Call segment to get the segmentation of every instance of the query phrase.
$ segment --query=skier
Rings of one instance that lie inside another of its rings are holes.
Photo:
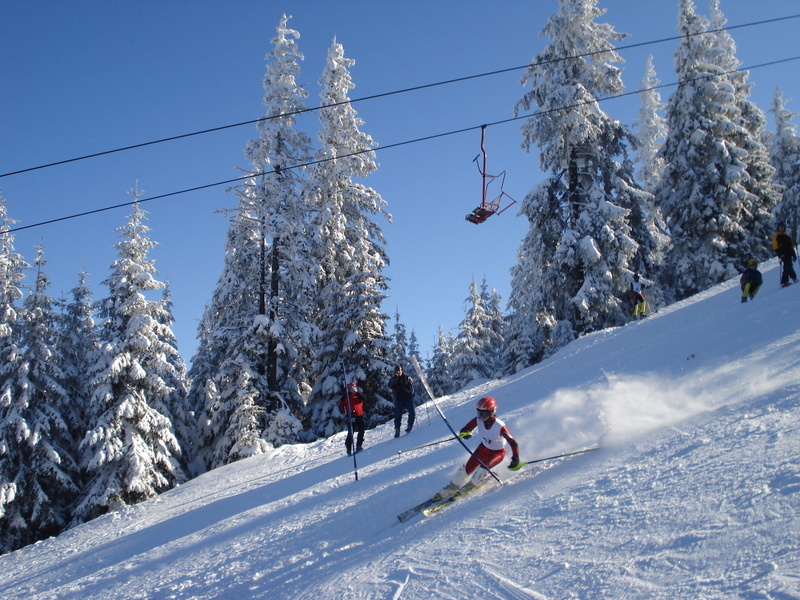
[[[785,223],[779,223],[777,227],[777,231],[774,235],[772,241],[773,249],[782,263],[781,278],[781,287],[788,287],[790,277],[796,284],[798,280],[793,267],[793,262],[797,259],[794,240],[786,233]]]
[[[758,272],[756,259],[752,258],[748,261],[748,267],[742,274],[740,278],[740,285],[742,292],[741,302],[743,303],[747,302],[748,298],[752,301],[762,284],[762,275],[759,270]]]
[[[406,522],[418,514],[430,515],[451,503],[477,489],[493,475],[489,470],[501,462],[505,456],[507,444],[511,446],[512,457],[507,469],[516,470],[529,463],[519,461],[519,445],[503,421],[496,418],[497,403],[493,397],[483,397],[477,403],[477,418],[474,418],[461,429],[458,437],[463,440],[471,437],[476,426],[482,441],[470,458],[460,469],[450,483],[430,498],[396,516],[400,522]],[[540,462],[599,450],[599,446],[562,454],[531,462]],[[479,465],[486,468],[479,471]]]
[[[481,463],[489,470],[504,459],[506,452],[506,442],[512,449],[512,458],[508,469],[515,469],[519,464],[519,445],[503,421],[496,417],[497,402],[493,397],[484,397],[479,400],[476,407],[477,411],[477,416],[471,420],[460,430],[459,435],[460,439],[469,439],[472,435],[472,431],[477,428],[481,443],[470,458],[460,469],[449,485],[444,488],[441,493],[443,497],[451,496],[463,488],[468,491],[486,482],[490,476],[486,469],[477,470]]]
[[[364,439],[365,429],[364,404],[365,400],[364,396],[360,393],[355,382],[350,382],[347,387],[347,393],[341,399],[338,404],[339,409],[342,414],[348,417],[348,434],[345,443],[348,456],[352,454],[353,430],[357,431],[356,452],[361,452]]]
[[[633,313],[634,317],[645,317],[646,305],[646,301],[643,292],[644,288],[640,280],[640,276],[637,272],[633,278],[633,280],[630,285],[630,290],[631,300],[634,306]]]
[[[403,411],[406,410],[408,414],[406,433],[410,433],[415,422],[414,391],[412,379],[407,375],[403,373],[402,367],[399,364],[395,369],[393,377],[389,381],[388,386],[392,391],[394,400],[395,412],[395,417],[394,421],[395,429],[395,438],[400,437],[400,431]]]

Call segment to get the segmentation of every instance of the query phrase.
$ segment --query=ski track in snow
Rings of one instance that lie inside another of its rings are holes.
[[[446,438],[450,434],[432,408],[418,410],[418,427],[409,435],[394,440],[392,424],[367,432],[366,451],[358,455],[359,482],[354,481],[352,458],[343,455],[343,433],[309,445],[288,446],[211,472],[148,502],[120,511],[0,558],[0,595],[4,600],[219,599],[461,600],[468,598],[515,600],[598,599],[800,599],[800,356],[797,320],[798,293],[764,288],[755,303],[739,304],[736,282],[729,282],[637,323],[585,336],[544,362],[504,380],[484,382],[439,401],[452,426],[458,428],[472,416],[475,398],[491,394],[499,400],[501,414],[521,443],[523,461],[601,444],[600,451],[528,466],[514,474],[501,465],[496,472],[508,481],[460,500],[431,517],[399,523],[395,516],[438,490],[467,455],[455,441],[397,455],[399,450]],[[765,280],[774,280],[774,265]]]

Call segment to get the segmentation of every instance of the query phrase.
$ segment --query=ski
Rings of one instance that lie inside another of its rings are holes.
[[[405,522],[412,518],[416,515],[421,513],[426,509],[450,497],[447,493],[448,489],[451,486],[448,486],[429,499],[406,511],[397,515],[398,520],[401,522]]]
[[[471,494],[480,489],[483,486],[476,486],[471,483],[468,483],[457,491],[454,495],[439,501],[419,511],[426,517],[428,517],[432,515],[460,499]]]

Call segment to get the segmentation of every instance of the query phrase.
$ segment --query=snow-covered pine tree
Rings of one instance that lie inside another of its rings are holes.
[[[775,182],[783,187],[783,194],[781,202],[774,208],[774,214],[777,221],[786,223],[788,231],[796,241],[800,235],[800,138],[797,133],[797,127],[792,121],[797,113],[790,112],[786,107],[788,100],[784,98],[782,93],[776,88],[770,112],[774,114],[775,132],[771,137],[770,147],[771,161],[776,170],[775,175]]]
[[[163,334],[162,340],[173,349],[164,357],[171,367],[162,374],[166,386],[171,390],[163,399],[164,405],[153,405],[161,413],[170,416],[173,430],[180,447],[181,466],[186,474],[197,473],[200,468],[197,462],[197,450],[200,444],[200,429],[198,421],[188,399],[189,382],[185,363],[179,352],[177,340],[173,333],[174,317],[170,283],[166,282],[163,287],[162,310],[157,313]]]
[[[59,324],[60,333],[59,343],[64,379],[64,387],[68,397],[72,399],[71,406],[63,413],[73,438],[77,445],[89,428],[91,411],[90,405],[92,394],[90,383],[86,375],[96,363],[96,356],[99,349],[98,333],[93,316],[92,292],[87,284],[88,275],[83,269],[79,274],[79,281],[70,293],[70,300],[64,301]]]
[[[418,341],[415,330],[411,329],[408,340],[407,355],[409,359],[413,357],[417,359],[418,363],[422,364],[422,360],[420,354],[420,350]],[[409,370],[409,374],[413,373],[413,370]]]
[[[485,277],[481,285],[480,294],[487,312],[488,327],[492,332],[492,339],[485,352],[485,360],[487,365],[491,365],[491,377],[500,377],[508,373],[504,359],[505,345],[505,317],[502,306],[502,298],[495,288],[490,291]]]
[[[193,473],[198,474],[228,461],[215,462],[214,456],[224,456],[216,447],[229,428],[229,423],[236,408],[235,404],[220,398],[221,390],[230,390],[231,382],[237,381],[233,351],[239,347],[239,340],[256,313],[259,305],[260,273],[258,268],[259,228],[251,221],[237,217],[233,219],[227,231],[223,269],[198,327],[198,346],[189,374],[191,385],[189,393],[189,405],[197,417],[200,439],[200,443]],[[223,447],[230,448],[233,444],[222,440]]]
[[[168,397],[175,390],[168,384],[176,379],[174,335],[169,329],[170,316],[166,315],[163,299],[148,299],[149,295],[165,286],[154,277],[157,273],[148,253],[156,244],[147,237],[149,229],[144,223],[146,212],[135,203],[127,224],[117,229],[122,240],[116,244],[118,255],[104,284],[109,288],[109,296],[96,304],[97,314],[102,320],[100,327],[101,346],[96,364],[89,373],[93,379],[93,411],[91,427],[82,441],[82,470],[88,482],[74,512],[74,522],[80,523],[110,511],[148,499],[186,480],[180,465],[180,446],[174,434],[171,415],[161,412],[169,403]],[[130,195],[137,201],[142,192],[136,189]]]
[[[389,358],[393,365],[400,365],[405,373],[412,374],[412,367],[409,358],[410,357],[408,336],[406,326],[400,319],[399,309],[395,311],[395,317],[394,330],[391,337],[391,346]]]
[[[608,25],[595,22],[605,11],[598,8],[596,0],[560,0],[558,12],[551,16],[541,34],[551,40],[533,60],[520,81],[531,88],[516,105],[515,112],[537,106],[541,109],[522,125],[523,147],[540,146],[540,169],[551,174],[524,199],[520,211],[529,220],[530,229],[519,249],[519,268],[512,269],[512,292],[508,304],[513,316],[508,332],[515,368],[538,355],[546,355],[582,334],[625,321],[622,299],[631,276],[630,262],[639,249],[628,223],[630,209],[639,202],[630,162],[625,156],[632,137],[627,130],[600,109],[597,98],[622,92],[621,69],[615,65],[623,61],[612,44],[625,37]],[[530,347],[538,348],[530,357]]]
[[[634,273],[647,274],[647,299],[651,308],[663,304],[664,300],[663,292],[657,282],[664,260],[664,254],[670,243],[660,206],[656,203],[653,191],[663,175],[665,164],[661,152],[667,133],[667,121],[661,114],[665,107],[657,88],[659,83],[651,54],[647,59],[644,78],[642,82],[641,105],[639,109],[639,117],[634,124],[636,132],[636,147],[635,162],[640,166],[636,173],[642,185],[643,190],[632,190],[633,203],[628,221],[631,228],[631,235],[640,245],[630,264],[630,270]]]
[[[440,324],[438,329],[436,342],[434,346],[432,358],[427,362],[425,369],[425,374],[432,391],[437,398],[451,393],[456,390],[451,369],[451,360],[454,350],[454,341],[452,335],[446,334]]]
[[[0,520],[4,544],[18,547],[61,533],[69,519],[68,511],[79,490],[76,448],[62,413],[71,403],[64,389],[58,345],[57,315],[54,311],[54,300],[47,295],[49,282],[43,270],[45,264],[43,248],[39,245],[34,266],[36,270],[35,284],[25,301],[20,341],[24,356],[17,369],[17,393],[10,397],[0,428],[4,448],[3,457],[12,467],[16,492],[14,501],[5,507],[5,515]]]
[[[665,251],[670,243],[660,206],[656,203],[653,191],[662,177],[665,164],[661,152],[667,132],[666,119],[659,113],[665,108],[657,89],[659,82],[650,55],[647,62],[645,76],[642,82],[642,101],[636,126],[636,141],[637,145],[636,162],[640,164],[638,175],[642,183],[642,190],[632,189],[631,194],[633,202],[628,220],[633,238],[639,243],[639,247],[629,266],[632,273],[646,274],[648,290],[646,297],[651,308],[663,304],[663,291],[657,282],[663,264]]]
[[[272,40],[273,48],[265,57],[267,64],[264,85],[265,118],[258,124],[259,138],[248,143],[245,153],[254,175],[241,188],[238,219],[250,222],[261,229],[254,238],[259,243],[249,253],[256,261],[258,304],[239,342],[240,360],[247,360],[256,394],[256,402],[265,409],[265,430],[274,414],[284,419],[290,414],[299,415],[303,402],[299,389],[308,377],[308,362],[312,354],[313,329],[308,298],[314,293],[314,280],[311,236],[308,228],[309,210],[305,196],[305,184],[295,167],[308,161],[312,144],[309,136],[296,128],[296,115],[306,110],[304,103],[307,93],[297,81],[303,56],[296,43],[300,33],[286,26],[290,17],[283,15]],[[293,427],[280,426],[281,431],[299,431],[301,426],[298,418]],[[297,441],[295,437],[271,440],[277,445]],[[250,390],[241,390],[246,397]]]
[[[750,256],[763,256],[763,249],[757,247],[744,225],[750,222],[749,213],[752,207],[758,212],[758,200],[747,188],[749,135],[737,99],[737,87],[730,79],[731,58],[720,50],[719,37],[708,33],[709,21],[697,14],[693,0],[679,0],[679,27],[682,37],[674,56],[679,85],[669,99],[667,109],[668,133],[663,149],[666,165],[663,177],[655,191],[657,203],[662,209],[671,235],[671,243],[661,280],[664,291],[679,300],[736,275],[738,266]]]
[[[720,8],[720,0],[710,0],[710,24],[713,31],[713,44],[717,62],[725,71],[734,89],[734,100],[739,113],[736,123],[742,127],[743,133],[735,138],[737,145],[747,152],[742,158],[746,171],[746,176],[742,178],[742,186],[749,193],[741,198],[742,208],[739,213],[740,224],[747,237],[746,244],[751,250],[740,258],[740,264],[743,268],[748,258],[753,257],[760,259],[771,257],[771,213],[780,200],[780,191],[774,180],[775,169],[770,162],[769,150],[764,142],[766,121],[765,113],[749,98],[753,84],[748,82],[749,72],[741,69],[741,63],[736,56],[736,44],[729,32],[723,29],[727,22]]]
[[[657,77],[651,54],[647,61],[644,79],[642,80],[641,105],[638,112],[638,119],[635,123],[637,149],[635,160],[639,165],[638,176],[645,190],[652,193],[657,183],[661,178],[664,167],[664,159],[660,155],[660,150],[666,137],[667,131],[666,119],[662,115],[665,106],[657,88],[660,82]]]
[[[213,445],[212,468],[266,452],[270,446],[263,437],[264,409],[260,404],[257,388],[252,381],[258,377],[251,371],[249,359],[240,352],[224,361],[215,380],[209,383],[209,396],[213,399],[212,414],[226,415],[226,420],[212,423],[214,436]],[[223,387],[216,389],[217,382]]]
[[[455,386],[458,390],[476,379],[488,379],[494,376],[495,365],[490,352],[502,341],[497,333],[493,330],[483,295],[479,291],[474,278],[470,284],[469,295],[465,301],[466,307],[465,316],[459,326],[459,331],[455,339],[454,348],[451,364],[451,372]]]
[[[312,290],[307,229],[308,211],[303,198],[303,183],[293,166],[307,162],[312,140],[296,127],[296,116],[306,110],[304,98],[308,95],[296,81],[303,56],[295,43],[300,33],[287,27],[289,16],[283,15],[271,41],[272,49],[265,55],[266,73],[263,84],[265,116],[258,126],[259,138],[248,143],[244,153],[251,162],[251,176],[238,192],[238,202],[227,233],[223,269],[198,329],[199,348],[192,362],[190,402],[202,425],[201,460],[210,469],[265,450],[270,445],[296,441],[301,425],[295,416],[302,401],[298,388],[305,383],[313,329],[308,323],[306,300]],[[271,427],[272,418],[281,421],[277,427]],[[290,430],[297,433],[284,437]]]
[[[548,242],[556,243],[555,230],[546,231],[530,229],[518,251],[518,262],[510,268],[512,287],[507,307],[509,312],[505,321],[505,345],[503,359],[507,372],[515,373],[543,359],[547,346],[547,337],[556,323],[551,310],[543,310],[540,303],[547,300],[547,295],[540,293],[538,289],[538,278],[534,275],[540,269],[539,256],[543,257]]]
[[[14,249],[14,237],[9,231],[17,221],[10,218],[7,211],[7,203],[0,195],[0,526],[0,554],[17,548],[20,542],[19,535],[26,528],[24,519],[18,518],[14,503],[18,493],[23,493],[22,487],[17,480],[19,466],[12,448],[16,446],[18,420],[13,409],[22,393],[21,379],[27,372],[27,365],[20,344],[21,323],[24,309],[18,305],[23,296],[20,288],[24,270],[30,267]]]
[[[349,91],[354,87],[349,70],[355,61],[345,57],[342,45],[334,40],[328,52],[327,63],[321,79],[321,100],[318,162],[310,169],[309,183],[310,195],[315,214],[313,226],[318,242],[316,263],[318,267],[316,305],[320,335],[313,379],[315,383],[308,403],[312,433],[325,437],[339,429],[340,416],[335,405],[344,392],[344,377],[358,382],[368,400],[367,409],[370,426],[385,421],[393,414],[393,402],[387,397],[386,384],[391,370],[389,337],[386,333],[387,316],[380,311],[387,285],[382,272],[388,262],[384,247],[385,238],[374,216],[392,219],[384,209],[385,202],[377,191],[356,181],[369,175],[377,169],[372,149],[375,143],[370,136],[359,130],[363,123],[349,102]]]

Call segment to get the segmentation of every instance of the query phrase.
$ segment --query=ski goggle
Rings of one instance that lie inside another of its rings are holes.
[[[477,413],[479,417],[485,417],[492,416],[495,412],[491,410],[487,410],[477,409]]]

